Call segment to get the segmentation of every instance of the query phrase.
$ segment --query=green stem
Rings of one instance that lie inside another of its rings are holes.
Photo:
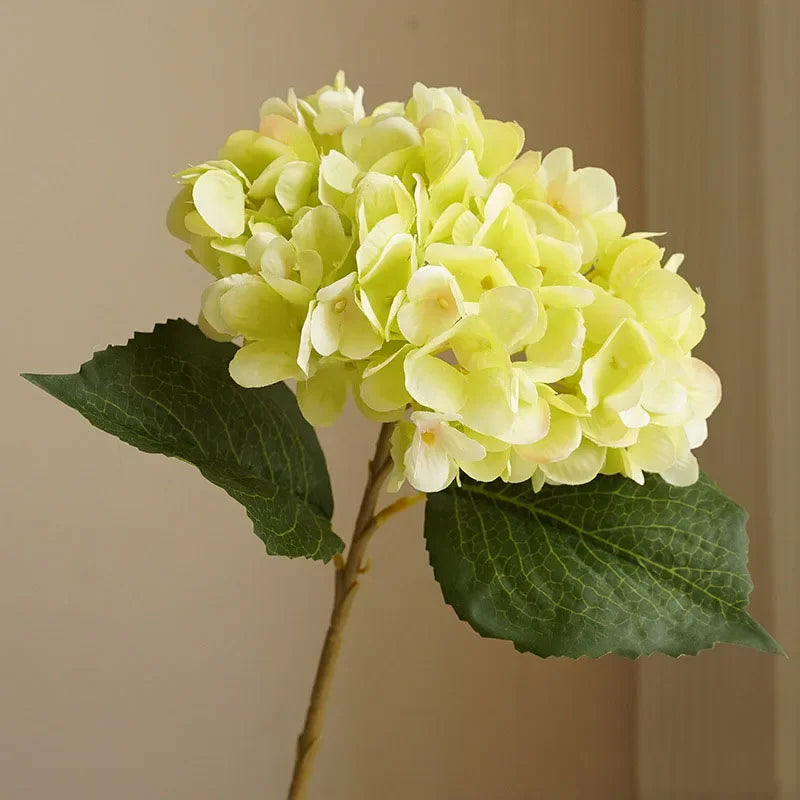
[[[424,496],[400,499],[380,512],[375,511],[381,489],[391,469],[390,441],[394,423],[382,425],[373,458],[370,462],[368,476],[351,543],[346,559],[337,558],[336,566],[334,601],[330,619],[312,689],[303,729],[298,739],[295,765],[287,800],[305,800],[315,755],[319,745],[325,709],[331,688],[335,665],[341,648],[342,633],[349,616],[353,600],[359,585],[360,576],[364,571],[364,558],[367,546],[377,527],[394,514],[398,513]]]

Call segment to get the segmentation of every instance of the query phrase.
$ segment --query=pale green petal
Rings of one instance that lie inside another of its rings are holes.
[[[606,450],[584,439],[576,450],[565,459],[555,462],[541,464],[541,468],[548,480],[553,483],[569,485],[578,485],[587,483],[597,476],[604,463]]]
[[[368,297],[370,306],[378,320],[377,329],[384,330],[387,326],[390,312],[395,298],[408,284],[416,267],[416,250],[414,238],[405,232],[393,236],[387,243],[374,266],[361,276],[360,285],[362,290]]]
[[[670,272],[677,272],[683,262],[685,257],[683,253],[673,253],[663,265],[663,269]]]
[[[308,250],[304,250],[297,254],[297,267],[300,277],[300,282],[311,291],[316,291],[319,287],[322,281],[323,275],[323,264],[322,259],[316,251]]]
[[[574,168],[573,155],[571,149],[566,147],[561,147],[553,150],[546,155],[542,160],[541,165],[549,181],[572,173]]]
[[[256,388],[271,385],[280,381],[296,378],[300,376],[300,371],[292,354],[276,350],[271,342],[253,342],[244,346],[237,351],[229,366],[229,372],[234,381],[245,388]]]
[[[638,312],[640,319],[649,320],[661,320],[676,316],[691,308],[694,292],[689,285],[680,275],[660,269],[656,269],[646,273],[624,297]]]
[[[468,373],[466,382],[467,390],[464,404],[459,413],[466,426],[480,433],[500,437],[510,429],[515,419],[516,405],[513,395],[510,370],[501,368],[487,368]]]
[[[339,349],[340,353],[347,358],[358,360],[365,358],[375,352],[383,343],[383,336],[377,332],[354,298],[353,301],[348,301],[343,313],[344,321],[341,330]]]
[[[520,483],[531,479],[534,474],[538,471],[538,465],[525,459],[518,453],[517,448],[512,448],[510,452],[506,468],[502,478],[510,483]]]
[[[321,302],[311,311],[310,331],[311,341],[316,352],[323,356],[329,356],[338,350],[344,319],[343,314],[335,310],[333,302]]]
[[[642,326],[631,320],[624,320],[597,354],[584,363],[580,385],[590,410],[602,403],[618,410],[629,408],[640,401],[643,388],[643,379],[653,363],[653,352],[647,336]]]
[[[590,222],[595,231],[599,251],[602,252],[607,248],[609,244],[619,239],[624,235],[626,224],[625,218],[618,211],[607,211],[595,214],[591,217]]]
[[[405,386],[404,361],[410,349],[409,345],[404,345],[379,362],[373,364],[364,371],[360,387],[360,396],[364,403],[372,409],[378,412],[387,412],[403,408],[412,401]]]
[[[288,213],[293,213],[306,204],[316,177],[315,168],[312,164],[296,161],[287,165],[282,171],[275,187],[275,195],[282,208]]]
[[[701,341],[705,333],[706,327],[702,315],[705,311],[705,303],[699,293],[694,295],[689,319],[684,331],[681,335],[678,343],[684,352],[688,353]]]
[[[260,131],[263,135],[287,145],[296,155],[298,159],[314,164],[319,163],[319,154],[311,136],[306,130],[296,123],[282,116],[270,114],[262,117],[260,123]]]
[[[193,235],[212,239],[217,237],[216,231],[207,224],[198,211],[192,210],[187,213],[184,218],[184,227],[191,243]]]
[[[321,365],[315,374],[307,380],[298,382],[296,392],[298,404],[303,415],[309,423],[315,426],[325,426],[333,424],[339,417],[346,401],[349,379],[346,367],[341,364]]]
[[[439,179],[446,171],[452,160],[456,136],[442,129],[430,126],[422,132],[422,150],[425,169],[425,173],[432,182]]]
[[[522,127],[513,122],[503,122],[496,120],[482,120],[478,122],[478,127],[484,139],[484,148],[482,157],[479,162],[479,167],[482,174],[488,177],[492,177],[500,173],[512,163],[522,149],[525,137]]]
[[[192,210],[192,186],[185,185],[181,188],[172,201],[168,209],[166,221],[169,233],[175,237],[187,243],[190,242],[189,232],[185,223],[185,219]]]
[[[568,457],[580,445],[582,438],[581,426],[578,418],[555,407],[551,407],[550,412],[549,426],[546,435],[533,443],[517,447],[517,452],[528,461],[539,464],[562,460]]]
[[[233,287],[239,285],[248,285],[257,287],[264,284],[258,276],[250,275],[237,275],[220,279],[206,287],[202,295],[201,302],[202,315],[209,326],[218,333],[231,337],[241,334],[238,330],[229,326],[221,311],[221,302],[224,295]]]
[[[495,252],[489,248],[474,246],[461,246],[439,243],[434,243],[425,249],[425,260],[430,264],[442,265],[455,275],[465,300],[472,302],[478,301],[485,290],[500,286],[516,285],[516,281],[509,271],[496,256]]]
[[[539,262],[541,267],[558,274],[574,274],[580,269],[582,258],[581,249],[573,242],[561,240],[546,234],[539,234],[535,240],[539,255]]]
[[[677,456],[674,443],[666,429],[655,426],[647,426],[640,431],[636,443],[627,448],[628,456],[634,465],[643,471],[661,473],[671,468],[675,462]]]
[[[644,239],[634,241],[621,252],[614,262],[609,277],[610,288],[617,294],[622,294],[632,289],[645,274],[660,268],[660,261],[663,251],[652,241]]]
[[[234,239],[218,238],[212,239],[211,246],[218,252],[233,256],[241,260],[246,260],[246,255],[245,244],[248,238],[246,234]]]
[[[292,315],[291,309],[282,297],[260,278],[257,282],[240,282],[230,288],[220,299],[220,313],[228,328],[248,339],[270,339],[286,342],[291,341],[298,342],[302,319]],[[234,277],[249,278],[243,275]]]
[[[580,209],[580,213],[587,215],[607,211],[616,211],[617,197],[617,191],[615,182],[612,176],[603,169],[594,167],[585,167],[576,171],[567,185],[564,195],[564,201],[567,207]]]
[[[511,186],[514,191],[515,198],[519,203],[530,200],[537,201],[543,201],[545,197],[545,190],[540,176],[541,153],[533,151],[527,151],[514,161],[501,175],[499,179]]]
[[[229,173],[221,170],[211,170],[201,175],[194,184],[192,191],[192,198],[197,211],[206,223],[220,236],[231,238],[241,235],[245,228],[245,218],[244,209],[245,197],[242,182]]]
[[[413,399],[421,405],[446,414],[457,414],[465,403],[467,394],[467,377],[456,368],[444,361],[431,355],[414,353],[406,358],[405,365],[406,388]]]
[[[501,368],[509,371],[510,376],[511,361],[506,348],[487,323],[478,315],[469,315],[456,324],[450,331],[435,339],[426,346],[441,349],[449,345],[458,362],[465,370],[472,371],[491,368]]]
[[[582,308],[594,302],[594,294],[592,290],[581,286],[567,285],[546,285],[541,287],[539,295],[544,305],[548,308]]]
[[[201,236],[190,234],[190,239],[191,249],[185,252],[211,274],[217,277],[222,277],[222,275],[219,264],[220,253],[211,246],[211,239]]]
[[[552,383],[573,375],[579,369],[585,332],[581,311],[574,309],[563,309],[555,308],[547,311],[547,328],[542,339],[526,348],[527,361],[533,366],[532,373],[535,380],[545,383]]]
[[[198,327],[203,333],[206,336],[214,341],[225,342],[229,341],[233,338],[231,334],[222,333],[212,327],[201,311],[198,317]]]
[[[579,240],[577,230],[570,220],[560,214],[548,204],[540,201],[529,201],[520,203],[533,221],[539,234],[548,236],[554,239],[577,244]]]
[[[319,112],[315,118],[313,124],[316,131],[322,134],[333,135],[340,134],[346,126],[357,122],[364,118],[363,97],[363,88],[359,87],[355,92],[344,86],[332,90],[322,91],[319,95],[318,100]]]
[[[598,242],[596,230],[588,217],[582,217],[575,223],[579,239],[581,251],[581,259],[583,264],[590,264],[595,260],[598,250]]]
[[[586,340],[597,345],[601,345],[605,342],[624,319],[636,319],[636,313],[632,307],[622,299],[613,296],[598,286],[593,286],[594,300],[591,304],[582,309],[586,330]]]
[[[361,244],[356,253],[356,259],[359,275],[366,275],[378,261],[390,240],[397,235],[406,233],[408,227],[400,214],[392,214],[377,223],[362,240]]]
[[[221,276],[230,276],[236,274],[248,273],[250,270],[248,263],[243,259],[234,256],[228,253],[220,253],[218,258],[219,266],[219,272]]]
[[[546,477],[540,468],[532,474],[531,481],[532,487],[534,492],[537,493],[542,489],[546,481]]]
[[[274,195],[278,181],[286,167],[290,164],[304,163],[306,162],[298,162],[291,152],[276,159],[266,167],[254,181],[248,192],[249,199],[253,201],[262,201]]]
[[[316,305],[316,300],[311,300],[308,305],[308,309],[301,330],[298,348],[297,363],[304,375],[309,376],[312,371],[312,362],[311,321],[312,313]]]
[[[333,302],[342,299],[347,299],[353,295],[357,277],[355,273],[352,272],[345,275],[331,284],[320,289],[317,294],[317,299],[322,303]]]
[[[336,210],[328,206],[318,206],[307,212],[291,231],[291,242],[299,253],[305,250],[315,251],[320,255],[325,269],[330,270],[339,266],[347,254],[350,244],[349,240],[344,231],[341,219]]]
[[[261,273],[264,281],[273,289],[285,300],[292,305],[306,307],[313,297],[313,292],[303,285],[295,280],[288,278],[284,278],[265,271]]]
[[[547,435],[549,429],[551,413],[550,407],[546,400],[541,398],[532,403],[521,403],[518,410],[514,416],[511,427],[499,436],[505,442],[515,445],[529,445],[539,441]]]
[[[480,298],[480,315],[488,324],[496,335],[505,346],[509,353],[513,353],[520,349],[536,325],[538,313],[538,308],[534,294],[530,289],[517,286],[504,286],[488,290]]]
[[[321,160],[319,175],[319,196],[322,203],[340,207],[346,197],[353,192],[354,186],[359,174],[358,167],[344,155],[335,150],[331,150],[328,154],[324,155]]]
[[[480,174],[475,156],[472,151],[467,150],[450,169],[445,172],[440,178],[432,183],[429,190],[430,194],[431,213],[437,215],[452,203],[464,203],[472,195],[480,191],[487,181]]]
[[[420,345],[449,329],[465,313],[460,290],[454,276],[444,267],[426,264],[415,272],[408,283],[407,292],[408,302],[399,309],[397,319],[400,330],[407,340],[413,344]]]
[[[256,131],[248,130],[240,130],[231,134],[219,153],[219,159],[233,162],[252,181],[276,158],[287,153],[288,149],[285,145],[263,136]]]
[[[392,472],[387,481],[386,490],[391,493],[399,491],[405,481],[404,466],[405,455],[413,439],[416,429],[414,425],[407,421],[401,420],[395,426],[391,438],[391,457],[393,465]]]
[[[453,233],[456,222],[468,212],[465,206],[461,203],[453,203],[444,210],[433,223],[429,233],[425,240],[426,245],[432,244],[436,242],[445,241],[455,235]]]
[[[347,127],[342,133],[342,143],[345,154],[356,163],[361,170],[367,171],[385,155],[421,144],[420,134],[412,123],[402,117],[392,116],[381,119],[365,119],[361,123]]]
[[[469,210],[465,210],[455,221],[452,227],[451,236],[453,244],[458,245],[470,245],[475,244],[475,239],[481,227],[480,221],[476,215]],[[451,208],[458,207],[454,204]]]
[[[510,451],[509,447],[505,449],[488,453],[479,460],[471,461],[460,460],[459,465],[462,471],[472,478],[479,481],[486,482],[490,482],[501,476],[508,466]]]
[[[270,275],[285,279],[292,275],[297,262],[297,254],[293,246],[283,236],[275,236],[263,246],[258,266],[263,275]],[[248,250],[248,262],[252,265],[252,252]],[[249,241],[255,241],[255,237]]]
[[[356,205],[362,213],[366,224],[360,233],[362,239],[378,222],[387,217],[398,213],[405,223],[405,229],[408,230],[415,219],[416,211],[414,199],[407,189],[397,177],[371,172],[364,176],[358,186],[356,194]]]
[[[592,411],[590,416],[581,418],[581,425],[585,436],[601,446],[616,447],[625,447],[635,443],[639,431],[627,427],[622,421],[617,413],[611,409],[596,407]]]

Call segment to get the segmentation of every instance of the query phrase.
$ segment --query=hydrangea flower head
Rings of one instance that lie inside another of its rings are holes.
[[[262,104],[258,129],[233,132],[214,159],[178,173],[182,187],[168,213],[169,230],[188,244],[187,254],[214,277],[201,300],[200,327],[212,338],[242,342],[229,367],[232,378],[246,388],[294,379],[301,411],[313,425],[332,423],[351,392],[362,413],[378,421],[396,421],[392,450],[397,488],[406,480],[422,492],[437,492],[464,473],[478,480],[532,481],[533,485],[587,483],[599,474],[619,473],[641,483],[651,471],[674,485],[692,484],[699,474],[693,450],[707,438],[706,421],[720,400],[720,382],[711,368],[691,354],[705,332],[703,298],[677,272],[682,256],[667,259],[650,234],[626,234],[613,178],[601,168],[574,168],[572,151],[562,147],[546,155],[524,149],[524,133],[517,123],[486,119],[477,104],[454,87],[430,88],[417,83],[407,103],[387,102],[365,114],[362,89],[350,90],[340,72],[333,83],[306,97],[271,98]]]

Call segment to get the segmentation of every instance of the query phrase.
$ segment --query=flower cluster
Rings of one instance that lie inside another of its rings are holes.
[[[681,256],[666,259],[650,234],[626,234],[613,178],[601,168],[574,168],[570,149],[522,153],[524,134],[519,125],[485,118],[476,104],[457,89],[416,86],[408,103],[386,103],[365,115],[361,90],[348,89],[340,72],[334,83],[305,98],[269,99],[261,106],[259,130],[232,133],[217,158],[178,174],[183,187],[169,210],[169,230],[189,244],[188,254],[216,278],[202,296],[201,327],[212,338],[244,341],[229,366],[234,381],[247,388],[296,379],[299,407],[312,424],[329,424],[341,413],[349,388],[362,412],[379,421],[398,421],[392,444],[396,487],[406,480],[425,493],[444,489],[461,471],[480,481],[584,484],[600,473],[620,473],[641,483],[650,471],[679,486],[695,482],[699,471],[692,451],[706,438],[706,421],[720,399],[720,382],[711,368],[690,354],[704,333],[704,301],[677,272]]]

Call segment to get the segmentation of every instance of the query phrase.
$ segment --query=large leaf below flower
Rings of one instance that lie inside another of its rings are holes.
[[[693,654],[718,642],[737,643],[775,654],[782,649],[745,610],[752,585],[747,569],[746,513],[704,475],[693,487],[677,488],[652,475],[642,487],[629,479],[603,476],[583,486],[546,486],[536,495],[528,484],[480,483],[469,480],[428,497],[424,529],[431,562],[447,603],[482,636],[511,640],[518,650],[545,656],[594,657],[614,652],[631,658],[650,653]]]
[[[324,457],[313,429],[300,414],[294,396],[283,383],[260,389],[242,389],[228,376],[228,364],[236,351],[233,344],[210,341],[199,329],[182,319],[158,325],[152,333],[138,333],[124,346],[111,346],[83,365],[78,373],[67,375],[25,375],[27,379],[81,413],[93,424],[144,451],[172,456],[194,464],[207,479],[222,488],[245,507],[269,553],[293,557],[302,556],[327,561],[344,546],[331,528],[333,501]]]

